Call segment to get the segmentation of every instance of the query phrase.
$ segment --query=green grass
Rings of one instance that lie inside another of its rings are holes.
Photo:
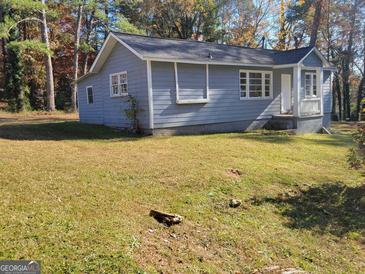
[[[315,273],[359,273],[365,271],[364,250],[365,213],[358,201],[365,191],[361,186],[363,178],[359,172],[347,169],[346,154],[352,143],[350,133],[331,135],[271,135],[264,132],[165,137],[139,137],[123,134],[101,126],[83,125],[74,120],[49,116],[26,117],[9,115],[2,119],[0,114],[0,259],[39,259],[45,273],[105,273],[126,272],[211,273],[234,272],[249,273],[269,266],[296,267]],[[148,216],[150,208],[181,214],[185,218],[181,224],[167,228]],[[235,209],[227,207],[230,197],[243,200],[243,206]],[[228,172],[232,168],[242,171],[241,177]]]

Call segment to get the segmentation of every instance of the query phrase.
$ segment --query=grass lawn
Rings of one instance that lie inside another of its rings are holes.
[[[272,266],[300,268],[313,273],[365,273],[365,210],[359,206],[359,198],[365,194],[365,189],[361,185],[364,179],[360,172],[348,169],[345,156],[351,144],[351,126],[341,125],[335,135],[321,135],[317,134],[293,136],[265,134],[261,132],[167,137],[141,137],[129,136],[105,127],[79,124],[74,117],[63,114],[47,115],[43,114],[13,115],[0,113],[0,259],[36,259],[41,261],[43,273],[116,273],[144,273],[202,273],[252,273]],[[150,208],[181,214],[185,218],[181,224],[167,228],[148,216]],[[243,206],[231,209],[227,204],[230,198],[242,199]],[[229,169],[238,169],[243,174],[237,175]]]

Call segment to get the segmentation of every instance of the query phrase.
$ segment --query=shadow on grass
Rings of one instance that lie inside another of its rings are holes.
[[[326,138],[306,138],[305,135],[291,135],[283,133],[278,133],[274,132],[251,132],[233,136],[230,138],[235,138],[251,140],[259,142],[262,142],[278,144],[285,144],[294,142],[299,139],[309,144],[325,145],[334,146],[351,146],[352,142],[351,135],[347,134],[340,134],[326,135]]]
[[[357,187],[349,187],[339,181],[335,183],[329,183],[311,187],[308,189],[295,192],[291,195],[287,193],[282,194],[275,198],[267,197],[260,199],[252,199],[252,203],[258,206],[265,203],[270,203],[279,207],[281,214],[289,219],[288,226],[294,229],[309,229],[321,233],[330,233],[337,236],[341,236],[347,233],[352,232],[361,233],[365,228],[365,205],[360,202],[360,198],[365,197],[365,185]]]
[[[137,141],[142,136],[135,135],[120,131],[107,127],[99,125],[82,124],[76,121],[65,121],[63,122],[31,123],[13,124],[0,125],[0,138],[12,140],[98,140],[123,139],[123,141]]]

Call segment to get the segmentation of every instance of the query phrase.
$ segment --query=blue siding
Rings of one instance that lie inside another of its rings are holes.
[[[164,128],[182,126],[242,121],[271,118],[271,114],[278,114],[280,111],[280,91],[275,84],[274,85],[274,99],[256,100],[240,100],[239,79],[239,69],[260,70],[271,70],[267,68],[252,68],[232,66],[209,65],[209,102],[205,104],[198,104],[176,105],[175,83],[174,68],[173,63],[163,62],[152,62],[152,84],[153,90],[154,122],[155,128]],[[194,86],[196,83],[191,83],[195,78],[186,79],[187,83],[181,83],[179,74],[179,86],[187,84]],[[199,79],[196,84],[202,84]],[[274,82],[276,81],[274,72]]]
[[[85,79],[80,83],[78,83],[77,88],[78,103],[79,109],[79,113],[80,121],[84,123],[99,124],[103,124],[103,105],[104,97],[102,93],[97,90],[99,89],[98,82],[94,79],[98,77],[96,74]],[[93,94],[94,104],[87,104],[87,100],[86,87],[91,85],[93,88]]]
[[[324,71],[323,76],[323,100],[324,110],[324,114],[331,113],[332,111],[332,93],[331,86],[332,88],[331,77],[331,71]]]
[[[126,116],[124,110],[130,107],[126,97],[120,97],[114,98],[110,97],[110,92],[109,75],[118,72],[127,71],[128,77],[128,93],[136,98],[139,111],[138,118],[142,128],[148,128],[148,106],[147,83],[147,67],[146,62],[141,60],[123,46],[117,43],[111,53],[101,70],[97,74],[92,75],[78,83],[80,121],[85,123],[102,124],[117,127],[129,127],[131,122]],[[85,88],[90,85],[93,85],[94,99],[94,104],[87,105],[87,101]]]
[[[321,60],[313,50],[303,61],[303,63],[305,66],[318,67],[322,67],[322,62]]]

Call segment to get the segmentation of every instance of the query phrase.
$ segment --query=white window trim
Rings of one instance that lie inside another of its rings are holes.
[[[128,83],[128,75],[127,71],[121,71],[123,72],[114,73],[109,75],[109,79],[110,93],[110,97],[114,98],[117,97],[121,97],[128,96],[129,91],[128,93],[129,88]],[[126,80],[127,89],[127,93],[125,93],[121,94],[119,90],[120,80],[120,76],[121,74],[125,74],[127,75]],[[118,88],[119,94],[117,95],[113,94],[112,87],[112,77],[117,75],[118,77]]]
[[[239,92],[240,100],[266,100],[273,99],[273,72],[271,71],[251,70],[246,70],[240,69],[239,72]],[[261,73],[262,75],[262,97],[249,97],[249,73]],[[241,72],[246,73],[246,97],[242,97],[241,94]],[[266,97],[264,96],[265,94],[265,79],[264,75],[266,74],[270,74],[270,96]]]
[[[179,96],[179,86],[178,73],[177,62],[174,62],[175,81],[176,99],[176,104],[204,104],[209,102],[209,65],[207,64],[205,65],[206,75],[206,98],[196,99],[180,99]]]
[[[305,72],[304,83],[304,92],[305,98],[306,100],[315,99],[320,99],[319,90],[319,81],[318,76],[316,72]],[[310,75],[311,82],[310,87],[310,95],[307,95],[306,88],[306,79],[307,75]],[[314,74],[316,77],[316,81],[317,95],[314,95],[313,92],[313,82]]]
[[[92,103],[89,102],[88,89],[91,88],[92,88],[92,93],[93,101],[92,105],[94,102],[94,95],[93,86],[91,85],[92,86],[87,86],[86,89],[86,93],[87,103],[88,105]]]

